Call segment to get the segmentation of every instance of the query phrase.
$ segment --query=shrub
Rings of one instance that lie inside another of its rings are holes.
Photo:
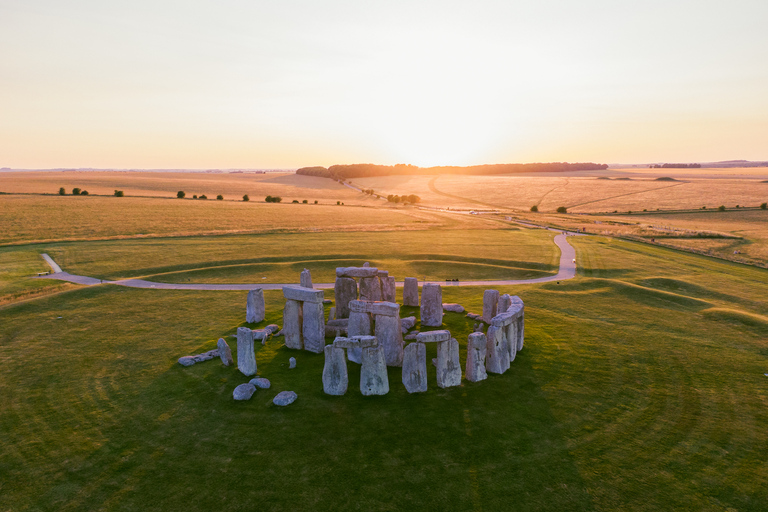
[[[283,197],[267,195],[269,196],[266,196],[265,201],[269,203],[278,203],[282,201],[282,198]]]
[[[764,210],[768,209],[768,203],[764,202],[765,203],[760,204],[760,209]]]
[[[318,201],[316,200],[314,200],[314,204],[318,204]]]
[[[117,197],[124,197],[124,192],[121,190],[114,190],[114,196]]]
[[[718,211],[725,211],[726,209],[727,208],[723,205],[722,205],[718,207]]]
[[[243,194],[242,200],[246,202],[249,201],[250,198],[249,197],[246,193],[244,196]]]
[[[341,202],[339,201],[338,200],[336,204],[338,205],[341,205]]]
[[[207,199],[207,196],[204,194],[199,197],[201,199]]]
[[[72,195],[80,195],[81,191],[81,189],[79,188],[73,188],[72,193]]]
[[[307,201],[306,199],[301,202],[304,204],[308,204],[308,199]]]
[[[58,194],[63,196],[66,195],[66,192],[64,187],[60,187]]]
[[[81,195],[85,195],[85,196],[89,195],[89,192],[86,190],[82,190],[80,194]]]
[[[561,206],[556,209],[557,213],[567,213],[567,208],[563,206]]]
[[[196,199],[199,197],[196,195],[197,194],[193,195],[193,197],[191,198]]]
[[[219,194],[220,195],[217,195],[216,199],[219,200],[223,200],[223,195]]]
[[[293,204],[297,204],[300,202],[297,200],[293,200],[292,202]]]
[[[177,194],[177,198],[178,198],[182,199],[186,197],[184,196],[186,195],[184,191],[178,191]]]
[[[537,205],[533,205],[530,209],[531,212],[538,212],[538,208]]]

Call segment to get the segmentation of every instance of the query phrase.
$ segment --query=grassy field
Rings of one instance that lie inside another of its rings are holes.
[[[323,356],[287,350],[278,338],[257,349],[258,372],[272,381],[272,389],[258,391],[250,402],[234,403],[231,389],[248,379],[216,360],[185,368],[174,362],[180,356],[214,348],[216,339],[243,325],[245,293],[137,290],[106,286],[79,289],[0,309],[0,378],[2,385],[0,510],[207,510],[225,505],[230,510],[362,509],[529,510],[763,510],[768,494],[768,470],[763,459],[768,441],[768,394],[765,383],[768,370],[768,271],[611,239],[574,238],[581,270],[573,281],[501,289],[519,295],[526,301],[526,345],[507,374],[445,390],[437,389],[432,366],[428,393],[409,396],[401,385],[399,369],[390,369],[391,392],[388,396],[365,399],[358,392],[359,369],[350,364],[350,389],[345,397],[324,396],[320,382]],[[445,287],[443,298],[480,311],[483,289]],[[471,323],[463,315],[446,314],[445,325],[461,343],[462,364]],[[280,292],[266,292],[268,322],[282,323]],[[299,401],[284,410],[269,404],[275,393],[289,389],[298,392]],[[299,361],[295,371],[286,366],[290,355]]]

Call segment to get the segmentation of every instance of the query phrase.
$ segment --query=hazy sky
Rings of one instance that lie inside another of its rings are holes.
[[[430,165],[561,161],[632,162],[768,159],[768,0],[613,0],[327,1],[63,1],[0,0],[0,167],[29,168],[60,167],[172,168],[293,167],[360,162]]]

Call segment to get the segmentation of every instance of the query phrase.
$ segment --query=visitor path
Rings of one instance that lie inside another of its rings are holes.
[[[279,289],[286,285],[294,285],[298,283],[222,284],[207,284],[203,283],[187,284],[161,283],[138,279],[129,279],[112,281],[108,280],[102,280],[85,276],[73,275],[63,271],[46,253],[41,255],[54,271],[52,274],[36,277],[42,279],[55,279],[85,285],[109,284],[137,288],[179,290],[192,290],[247,291],[257,288],[261,288],[266,290]],[[531,279],[507,280],[487,280],[448,282],[438,281],[431,282],[445,286],[487,286],[514,285],[566,280],[576,276],[575,250],[567,241],[568,234],[561,232],[554,237],[554,242],[561,251],[558,274],[554,275]],[[334,283],[317,283],[312,286],[318,289],[334,289]],[[402,286],[404,282],[397,282],[397,286]]]

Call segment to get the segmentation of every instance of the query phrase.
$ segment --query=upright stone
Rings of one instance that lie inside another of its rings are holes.
[[[336,319],[336,307],[331,307],[329,311],[329,314],[328,321],[331,321]]]
[[[311,275],[310,271],[308,269],[304,269],[300,274],[300,286],[302,287],[309,288],[313,288],[312,282]]]
[[[332,345],[328,345],[324,347],[325,361],[322,377],[324,393],[338,396],[346,394],[348,386],[348,377],[346,359],[343,348],[339,348]]]
[[[409,277],[404,278],[403,297],[403,305],[408,306],[419,307],[419,301],[418,282],[417,278]]]
[[[382,296],[384,301],[392,302],[396,302],[396,284],[394,276],[387,276],[381,279],[382,287]]]
[[[517,321],[515,320],[505,327],[504,333],[505,335],[507,352],[510,363],[514,361],[516,356],[517,350]]]
[[[255,375],[257,371],[255,356],[253,334],[252,329],[241,327],[237,331],[237,358],[238,368],[244,375],[248,376]]]
[[[468,341],[467,348],[466,370],[465,372],[467,381],[476,382],[487,379],[487,374],[485,366],[485,359],[487,347],[487,343],[486,336],[481,332],[470,333]]]
[[[437,348],[437,384],[439,388],[444,388],[461,385],[462,375],[459,358],[459,346],[458,341],[452,337],[449,341],[439,342]]]
[[[522,313],[517,321],[517,346],[516,348],[518,352],[523,349],[524,341],[524,313]]]
[[[285,338],[285,346],[292,349],[303,349],[302,307],[300,302],[288,299],[285,304],[283,322],[283,331]]]
[[[511,304],[511,298],[509,294],[504,294],[499,296],[497,308],[497,313],[503,313],[507,311]]]
[[[490,373],[502,374],[510,367],[509,358],[509,353],[506,344],[505,327],[491,325],[488,329],[486,343],[487,350],[486,353],[486,371]]]
[[[234,363],[231,350],[227,343],[223,338],[219,338],[217,345],[219,353],[220,358],[222,362],[225,366],[229,366]]]
[[[368,301],[382,301],[381,285],[378,276],[374,276],[372,277],[365,277],[360,279],[360,299]]]
[[[483,321],[490,324],[493,317],[496,316],[499,299],[499,290],[485,290],[483,297]]]
[[[422,289],[421,302],[421,325],[426,326],[437,327],[442,325],[443,308],[442,307],[442,290],[440,285],[436,284],[425,284]]]
[[[349,337],[358,336],[366,336],[374,334],[370,314],[358,312],[350,312],[347,330]],[[358,364],[361,364],[362,353],[360,347],[348,349],[347,356],[349,360]]]
[[[324,308],[322,303],[303,302],[303,308],[302,329],[304,349],[312,352],[319,353],[323,352],[325,344],[325,333]]]
[[[377,395],[383,395],[389,393],[389,387],[387,370],[384,358],[383,352],[380,346],[368,347],[362,349],[362,358],[360,390],[364,396]]]
[[[386,364],[388,366],[402,366],[403,362],[403,340],[399,316],[395,317],[379,315],[375,316],[375,335],[384,353]]]
[[[402,370],[402,382],[408,392],[411,393],[426,392],[428,388],[427,383],[426,346],[422,343],[415,342],[405,346]]]
[[[349,306],[349,302],[353,300],[357,300],[358,296],[357,284],[354,278],[346,277],[337,277],[335,283],[336,318],[341,319],[348,318],[350,314]]]
[[[246,317],[246,322],[251,323],[257,323],[263,321],[265,317],[265,305],[263,291],[261,287],[248,292],[247,298]]]

